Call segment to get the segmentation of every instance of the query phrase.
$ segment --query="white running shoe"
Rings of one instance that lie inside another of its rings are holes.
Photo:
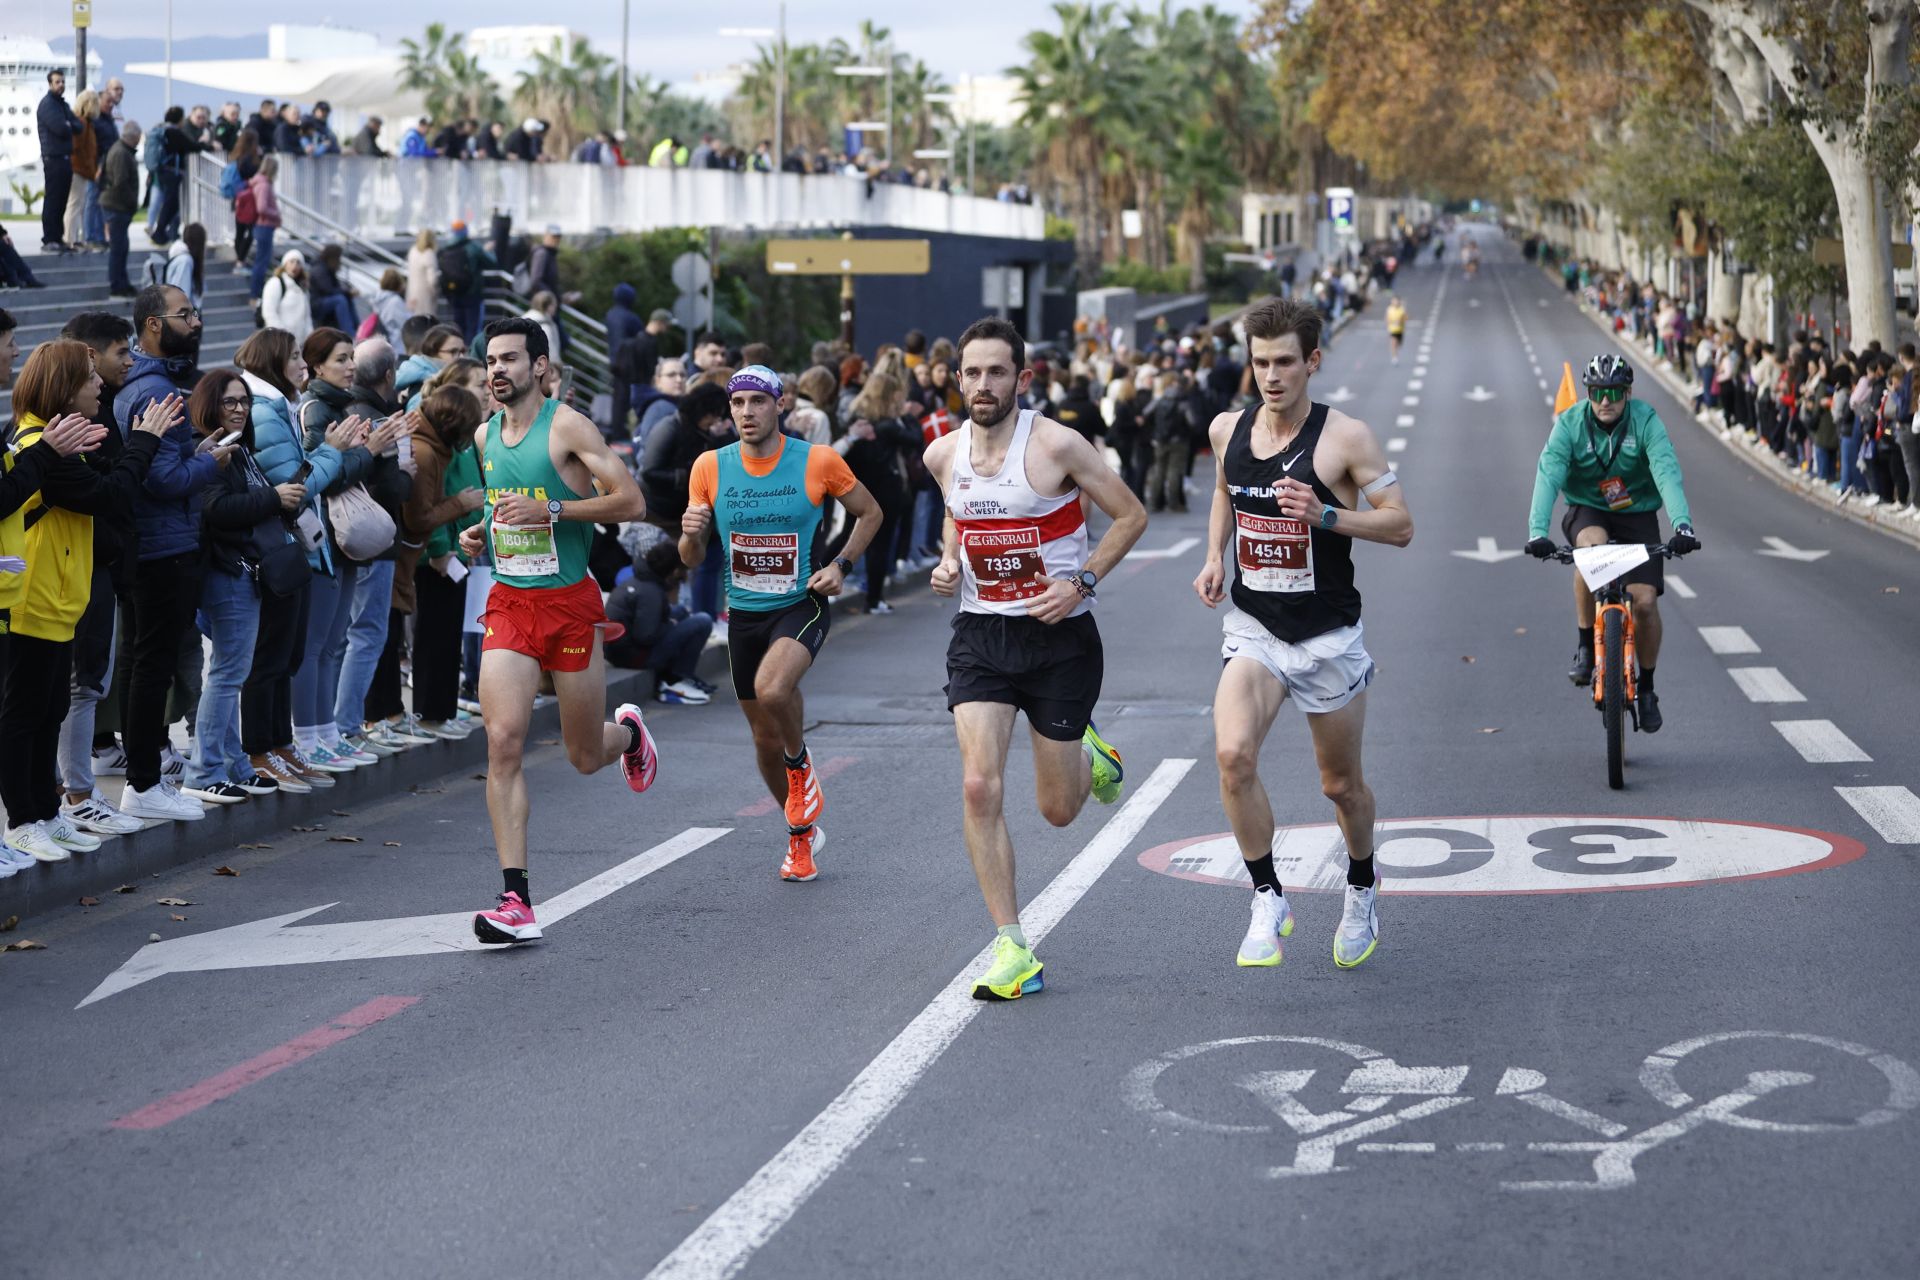
[[[71,822],[63,811],[51,819],[45,820],[41,825],[54,842],[70,852],[91,852],[100,848],[103,842],[99,837],[82,831]]]
[[[662,695],[671,695],[671,697],[661,697],[662,701],[676,701],[689,705],[705,705],[711,701],[711,696],[697,686],[686,680],[682,680],[663,684],[658,692]]]
[[[0,876],[9,876],[17,872],[37,866],[37,860],[27,853],[15,849],[8,843],[0,842]]]
[[[440,739],[451,741],[461,741],[467,738],[473,731],[456,720],[434,722],[422,721],[418,724],[422,731]]]
[[[104,836],[131,834],[142,829],[144,824],[119,812],[115,807],[96,794],[76,803],[63,801],[62,812],[73,825],[81,830]]]
[[[124,777],[127,771],[128,762],[125,752],[120,746],[116,745],[103,752],[93,753],[91,764],[92,771],[96,777]]]
[[[224,806],[244,802],[248,797],[249,793],[230,781],[220,780],[204,786],[182,788],[181,792],[184,796],[201,801],[205,804]]]
[[[70,852],[57,843],[46,829],[45,823],[31,823],[9,829],[5,836],[5,844],[18,853],[26,855],[36,862],[55,863],[69,860]]]
[[[163,780],[177,782],[183,778],[188,761],[169,742],[163,749],[161,760],[161,773]]]
[[[443,739],[424,728],[417,715],[410,713],[398,721],[391,724],[390,731],[397,740],[413,746],[429,745]]]
[[[358,766],[355,762],[335,754],[322,743],[310,751],[304,751],[300,753],[307,765],[324,773],[337,774],[352,773]]]
[[[1286,897],[1264,889],[1256,889],[1252,896],[1251,917],[1247,932],[1240,946],[1236,962],[1240,967],[1275,967],[1283,962],[1281,939],[1290,936],[1294,927],[1294,917]]]
[[[1333,944],[1333,952],[1336,965],[1341,968],[1355,968],[1376,950],[1380,929],[1376,906],[1377,886],[1365,888],[1349,885],[1346,889],[1343,916]]]
[[[379,763],[382,757],[373,751],[364,749],[350,737],[343,737],[339,742],[331,744],[327,748],[338,758],[346,760],[361,768]]]
[[[205,811],[198,801],[182,795],[164,781],[147,790],[143,791],[128,787],[122,798],[121,808],[128,816],[173,821],[196,821],[205,817]]]

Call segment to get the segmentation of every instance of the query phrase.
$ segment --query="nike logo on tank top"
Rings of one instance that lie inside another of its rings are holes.
[[[1059,496],[1039,496],[1027,477],[1026,456],[1036,411],[1023,409],[1019,415],[1005,461],[996,475],[983,476],[974,470],[972,453],[975,425],[969,420],[958,429],[947,505],[956,526],[962,572],[961,611],[1024,618],[1030,604],[1047,590],[1041,576],[1057,579],[1084,567],[1089,543],[1077,485]],[[1089,611],[1092,602],[1083,599],[1070,617]]]
[[[1236,423],[1221,464],[1234,516],[1233,603],[1282,641],[1294,644],[1360,621],[1362,600],[1354,585],[1350,537],[1282,514],[1276,494],[1283,478],[1310,485],[1322,504],[1343,512],[1347,508],[1313,471],[1313,455],[1329,413],[1325,404],[1313,404],[1304,423],[1286,448],[1268,458],[1255,457],[1252,446],[1253,431],[1261,406],[1250,407]]]

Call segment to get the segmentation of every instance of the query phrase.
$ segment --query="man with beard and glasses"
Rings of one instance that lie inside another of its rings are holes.
[[[752,729],[758,767],[775,800],[783,804],[789,831],[788,853],[779,874],[787,882],[813,881],[824,836],[818,822],[825,800],[803,737],[804,715],[799,683],[824,645],[832,613],[827,599],[840,594],[846,575],[883,523],[879,505],[833,448],[788,438],[780,430],[781,378],[766,366],[749,365],[728,382],[729,406],[739,441],[701,454],[693,463],[679,546],[682,562],[690,568],[704,564],[710,539],[717,534],[726,557],[730,666],[735,693]],[[829,497],[839,499],[856,522],[841,556],[822,566],[824,505]]]
[[[528,318],[494,320],[485,330],[488,386],[499,408],[474,437],[486,490],[482,521],[460,534],[460,548],[471,558],[491,554],[493,582],[487,601],[479,691],[489,750],[487,799],[504,886],[497,907],[474,916],[474,933],[484,943],[506,944],[540,938],[527,872],[528,791],[521,757],[542,670],[552,672],[568,758],[578,771],[591,775],[617,759],[633,792],[650,788],[658,770],[657,754],[637,704],[622,704],[612,724],[602,721],[606,680],[600,628],[606,623],[602,597],[587,568],[596,523],[617,524],[642,517],[646,505],[637,483],[586,416],[541,393],[550,368],[545,331]]]
[[[966,329],[958,344],[961,386],[970,414],[966,424],[926,446],[925,465],[945,493],[947,510],[941,561],[931,576],[936,594],[962,597],[948,654],[948,696],[962,755],[965,840],[996,931],[990,967],[972,986],[976,1000],[1014,1000],[1042,989],[1042,969],[1019,922],[1014,854],[1004,815],[1004,773],[1016,711],[1025,711],[1031,732],[1039,809],[1049,823],[1065,827],[1077,817],[1090,793],[1104,805],[1118,801],[1124,781],[1120,754],[1098,735],[1091,718],[1103,677],[1103,648],[1091,613],[1097,581],[1117,566],[1148,524],[1144,507],[1084,436],[1036,412],[1016,409],[1033,380],[1020,331],[1005,320],[987,317]],[[1082,492],[1113,521],[1089,556]]]
[[[120,809],[130,817],[190,821],[204,816],[204,806],[162,779],[162,752],[167,743],[167,698],[182,637],[194,627],[204,557],[200,533],[201,493],[213,479],[220,463],[238,446],[216,447],[211,436],[197,446],[193,428],[183,412],[161,440],[135,508],[137,566],[127,603],[131,671],[123,705],[123,744],[127,759],[127,784]],[[114,401],[114,415],[124,441],[151,403],[173,397],[183,405],[199,380],[197,359],[202,329],[200,314],[181,289],[160,284],[142,289],[133,301],[136,346],[130,375]]]

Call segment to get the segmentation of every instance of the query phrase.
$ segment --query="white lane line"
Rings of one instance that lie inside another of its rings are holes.
[[[1761,649],[1741,626],[1702,626],[1697,629],[1713,654],[1719,655],[1760,653]]]
[[[1920,844],[1920,798],[1905,786],[1876,786],[1872,787],[1835,787],[1836,792],[1889,844]]]
[[[1756,703],[1779,703],[1804,702],[1806,697],[1775,667],[1729,668],[1729,673],[1749,700]]]
[[[1416,395],[1408,395],[1403,397],[1402,404],[1411,408],[1419,405],[1420,401],[1420,397]]]
[[[1403,428],[1411,427],[1415,425],[1415,416],[1411,414],[1399,414],[1396,419],[1396,426]]]
[[[1356,1151],[1363,1153],[1434,1153],[1438,1150],[1434,1142],[1416,1142],[1398,1142],[1356,1143]]]
[[[1408,440],[1404,437],[1394,437],[1387,442],[1387,452],[1396,453],[1405,451],[1408,446]]]
[[[1187,537],[1177,541],[1168,547],[1151,550],[1132,549],[1128,554],[1128,560],[1178,559],[1200,545],[1201,539],[1197,537]]]
[[[1418,391],[1423,389],[1423,380],[1416,378],[1409,380],[1407,387],[1408,391]]]
[[[1549,384],[1545,378],[1542,377],[1538,379],[1540,389],[1544,391],[1549,389]],[[1540,371],[1536,365],[1534,371],[1537,375]]]
[[[1665,584],[1679,597],[1683,599],[1692,599],[1697,598],[1697,592],[1680,576],[1668,571],[1664,576]]]
[[[1501,1142],[1463,1142],[1456,1143],[1454,1149],[1459,1152],[1496,1152],[1505,1150],[1505,1144]]]
[[[1773,726],[1799,753],[1809,763],[1838,763],[1871,762],[1871,758],[1829,719],[1773,721]]]
[[[1417,377],[1423,377],[1427,375],[1428,370],[1426,365],[1422,364],[1414,368],[1413,375]]]
[[[672,1277],[706,1277],[721,1280],[736,1274],[879,1125],[985,1005],[971,998],[972,977],[990,961],[990,947],[983,949],[834,1100],[648,1274],[648,1280]],[[1196,762],[1192,759],[1164,759],[1142,786],[1021,914],[1030,940],[1036,947],[1122,853]]]

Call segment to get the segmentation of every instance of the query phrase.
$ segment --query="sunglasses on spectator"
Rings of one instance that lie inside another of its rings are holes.
[[[1589,396],[1591,401],[1599,404],[1616,403],[1627,399],[1627,389],[1622,387],[1594,387],[1589,389]]]
[[[181,311],[173,313],[162,313],[160,318],[169,319],[193,320],[201,318],[202,314],[200,309],[193,307],[189,307]]]

